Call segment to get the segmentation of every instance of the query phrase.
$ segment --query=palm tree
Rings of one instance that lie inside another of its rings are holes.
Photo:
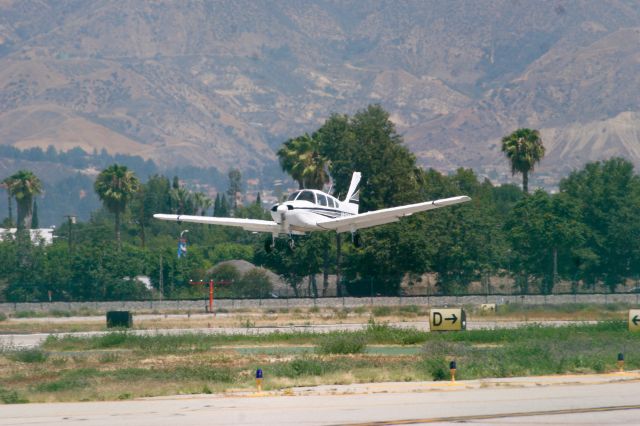
[[[533,172],[535,164],[540,162],[545,153],[544,147],[538,131],[526,128],[521,128],[502,138],[502,151],[511,163],[512,174],[522,173],[523,179],[523,192],[528,193],[528,180],[529,172]]]
[[[192,214],[194,209],[194,202],[192,193],[184,187],[180,187],[176,189],[171,189],[170,194],[172,202],[173,208],[176,214],[182,215],[183,214]]]
[[[8,206],[8,214],[7,223],[10,224],[6,227],[12,227],[13,220],[12,215],[12,204],[11,199],[12,201],[11,193],[9,189],[8,183],[5,182],[9,179],[5,179],[0,183],[0,187],[5,189],[7,194]]]
[[[330,180],[327,171],[327,159],[321,155],[319,139],[315,135],[311,136],[305,133],[304,135],[297,138],[288,140],[277,154],[279,158],[282,169],[291,175],[292,178],[298,182],[300,189],[305,188],[310,188],[321,189]]]
[[[16,199],[18,213],[17,224],[17,229],[30,229],[33,215],[33,200],[34,196],[42,192],[42,183],[38,177],[32,172],[27,170],[21,170],[3,181],[10,195]]]
[[[195,212],[196,215],[200,215],[202,216],[206,215],[207,210],[212,206],[213,201],[202,192],[198,192],[193,194],[193,200]]]
[[[128,203],[140,186],[139,181],[133,172],[129,170],[126,166],[121,166],[117,164],[113,164],[101,172],[96,179],[94,185],[94,189],[98,196],[105,206],[110,212],[115,214],[115,232],[118,249],[121,245],[120,226],[121,214],[124,212]]]

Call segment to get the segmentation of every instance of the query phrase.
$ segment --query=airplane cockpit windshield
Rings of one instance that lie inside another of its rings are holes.
[[[296,200],[299,201],[308,201],[315,204],[316,202],[315,198],[315,194],[311,191],[301,191]]]
[[[287,201],[294,201],[298,195],[301,191],[295,191],[288,196]]]

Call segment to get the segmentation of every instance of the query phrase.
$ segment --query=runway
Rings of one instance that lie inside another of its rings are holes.
[[[131,401],[8,405],[1,408],[0,425],[66,425],[81,424],[87,426],[122,424],[141,426],[176,425],[342,425],[451,424],[455,423],[490,424],[637,424],[640,417],[640,372],[631,372],[600,375],[554,376],[445,382],[376,383],[341,386],[331,385],[258,394],[249,392],[218,395],[196,395],[143,399]]]

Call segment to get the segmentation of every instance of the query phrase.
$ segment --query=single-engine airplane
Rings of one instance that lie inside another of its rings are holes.
[[[296,191],[289,195],[286,201],[273,205],[270,211],[273,221],[225,217],[217,217],[165,214],[154,214],[154,218],[167,221],[188,222],[235,227],[239,227],[247,231],[271,233],[273,238],[265,243],[265,247],[269,252],[274,245],[275,238],[284,235],[289,237],[289,248],[295,247],[291,235],[300,235],[314,231],[322,231],[351,232],[353,244],[360,247],[360,239],[357,230],[398,221],[402,217],[415,213],[470,201],[469,196],[460,196],[360,213],[357,187],[361,178],[361,172],[354,172],[346,197],[341,201],[331,195],[318,190],[304,189]]]

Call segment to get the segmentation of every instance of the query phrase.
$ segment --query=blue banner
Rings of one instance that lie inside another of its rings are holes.
[[[177,256],[179,258],[186,256],[187,252],[187,243],[186,239],[181,239],[178,241]]]

